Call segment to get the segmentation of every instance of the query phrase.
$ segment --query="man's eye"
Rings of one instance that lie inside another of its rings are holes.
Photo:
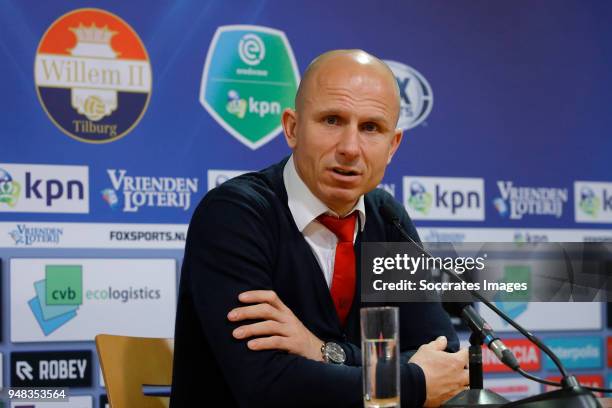
[[[331,125],[337,125],[339,121],[337,116],[329,116],[325,118],[325,120],[326,124]]]
[[[363,130],[367,132],[375,132],[379,130],[379,126],[374,123],[365,123],[362,127]]]

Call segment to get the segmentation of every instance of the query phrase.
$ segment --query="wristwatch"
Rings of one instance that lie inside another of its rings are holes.
[[[332,342],[327,342],[322,345],[321,350],[322,356],[324,361],[328,363],[340,364],[344,364],[346,360],[346,356],[345,352],[341,346],[336,343]]]

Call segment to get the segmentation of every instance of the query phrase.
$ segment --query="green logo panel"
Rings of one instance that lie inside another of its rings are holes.
[[[47,265],[45,268],[46,301],[47,305],[82,305],[82,266],[78,265]]]
[[[506,265],[504,268],[504,277],[498,282],[511,283],[526,283],[529,289],[531,286],[531,267],[527,265]],[[527,295],[528,297],[530,292],[511,292],[513,293],[503,292],[498,300],[508,302],[524,300]]]
[[[238,140],[252,149],[256,149],[274,138],[281,130],[280,122],[282,111],[287,107],[293,108],[295,94],[299,81],[299,74],[293,53],[286,37],[282,31],[258,26],[223,26],[218,29],[211,43],[204,68],[200,93],[200,101],[214,119]]]

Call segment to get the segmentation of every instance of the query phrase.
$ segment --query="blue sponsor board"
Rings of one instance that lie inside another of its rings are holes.
[[[603,367],[603,349],[602,338],[595,336],[587,337],[549,338],[544,341],[559,358],[563,364],[567,369],[591,369]],[[545,355],[544,364],[545,369],[550,370],[556,370],[556,367],[550,358]]]

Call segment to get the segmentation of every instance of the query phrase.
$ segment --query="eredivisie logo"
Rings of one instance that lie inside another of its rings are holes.
[[[84,142],[101,143],[113,141],[129,133],[137,124],[146,110],[151,93],[152,75],[148,54],[136,32],[123,20],[114,14],[98,9],[78,9],[63,15],[50,26],[41,39],[36,55],[34,71],[36,88],[41,103],[52,122],[68,135]]]

